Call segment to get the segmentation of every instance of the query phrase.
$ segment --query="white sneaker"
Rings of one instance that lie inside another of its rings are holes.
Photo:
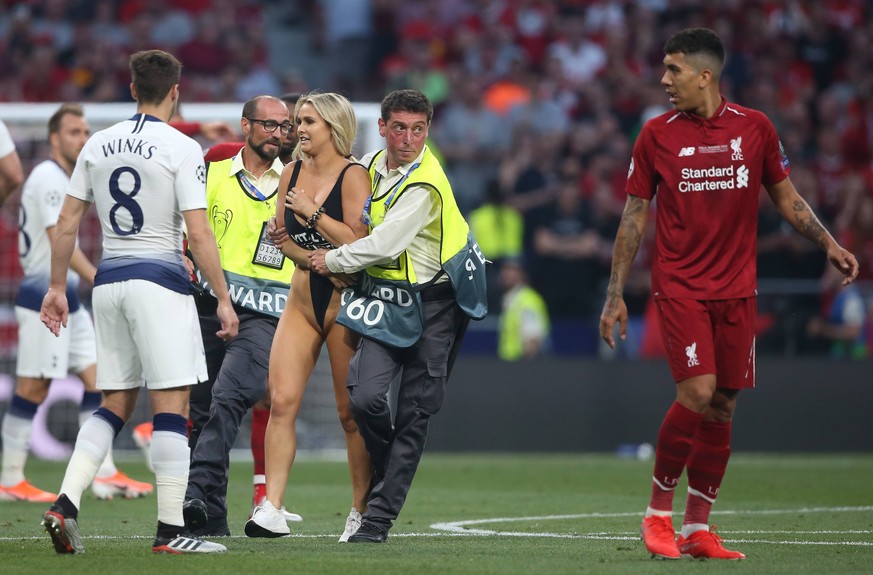
[[[362,523],[362,516],[355,507],[352,507],[345,523],[344,531],[340,537],[338,542],[343,543],[348,542],[348,539],[358,531]]]
[[[274,506],[270,501],[266,501],[257,507],[256,507],[251,518],[245,523],[245,532],[248,537],[261,537],[272,538],[290,535],[290,529],[287,524],[283,514],[278,510]]]
[[[264,475],[255,475],[253,502],[249,517],[249,520],[254,513],[255,509],[266,501],[266,489],[264,481],[265,479]],[[302,522],[303,520],[301,515],[287,511],[286,507],[284,505],[280,510],[287,522]]]
[[[281,512],[286,522],[302,522],[303,520],[302,516],[296,513],[289,512],[284,505],[279,511]]]

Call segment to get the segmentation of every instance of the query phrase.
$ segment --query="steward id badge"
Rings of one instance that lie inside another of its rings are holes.
[[[281,251],[267,236],[267,222],[263,222],[259,238],[252,261],[253,264],[261,265],[278,270],[282,269],[285,261],[285,256]]]

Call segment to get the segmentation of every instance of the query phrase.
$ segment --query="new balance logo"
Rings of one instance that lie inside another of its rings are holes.
[[[685,352],[688,358],[688,362],[687,363],[688,367],[699,366],[699,361],[696,352],[696,342],[695,342],[685,348]]]
[[[691,146],[693,147],[684,147],[679,151],[678,156],[679,157],[686,157],[694,155],[695,151],[695,147]]]

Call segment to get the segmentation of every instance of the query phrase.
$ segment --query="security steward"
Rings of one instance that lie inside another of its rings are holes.
[[[207,207],[229,292],[240,320],[239,336],[226,345],[216,337],[215,301],[205,280],[199,279],[200,293],[197,299],[210,379],[192,389],[190,416],[193,425],[190,440],[192,457],[184,511],[186,526],[194,533],[213,536],[229,535],[226,500],[230,451],[235,442],[243,416],[265,393],[270,348],[279,318],[284,308],[294,266],[266,236],[267,222],[275,212],[275,198],[284,165],[279,158],[281,141],[291,128],[288,108],[281,99],[263,94],[246,102],[242,110],[241,127],[246,143],[235,157],[207,164]]]

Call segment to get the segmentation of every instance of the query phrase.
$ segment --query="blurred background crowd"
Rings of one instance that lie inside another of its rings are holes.
[[[792,180],[841,243],[859,258],[862,282],[851,290],[837,290],[821,251],[791,230],[762,192],[759,239],[759,353],[825,353],[846,357],[867,357],[873,337],[873,172],[873,5],[867,0],[369,0],[0,0],[0,102],[129,102],[127,56],[140,49],[163,48],[183,61],[182,111],[203,102],[243,102],[254,95],[321,90],[342,92],[356,102],[378,102],[388,90],[408,86],[423,91],[437,106],[430,141],[446,167],[458,201],[490,260],[493,318],[469,333],[469,350],[496,349],[497,316],[521,286],[541,294],[546,310],[521,311],[518,317],[548,328],[528,330],[538,341],[524,353],[607,354],[598,344],[597,327],[616,229],[624,204],[624,183],[634,139],[643,121],[670,108],[661,85],[663,42],[672,33],[689,25],[715,28],[729,50],[721,88],[728,99],[766,112],[776,127],[792,165]],[[657,357],[660,347],[649,295],[650,243],[643,245],[625,295],[632,318],[630,338],[618,353],[642,357]],[[16,275],[17,257],[5,249],[0,274]],[[15,245],[17,223],[4,221],[4,244]],[[27,168],[40,159],[19,149]]]

